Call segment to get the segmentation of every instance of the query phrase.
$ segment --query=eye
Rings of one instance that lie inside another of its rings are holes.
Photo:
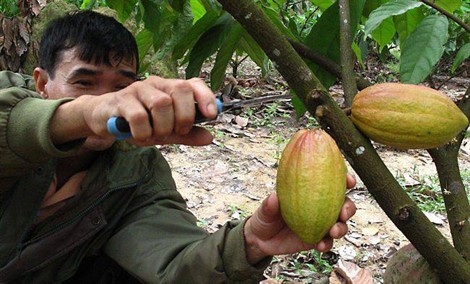
[[[78,80],[73,83],[75,85],[86,87],[92,86],[94,84],[91,81],[87,80]]]

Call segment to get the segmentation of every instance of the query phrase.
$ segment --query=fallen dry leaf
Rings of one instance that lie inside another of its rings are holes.
[[[249,120],[250,119],[246,118],[240,116],[236,116],[235,119],[235,123],[239,126],[243,128],[245,128],[248,124]]]
[[[283,282],[270,278],[268,278],[268,279],[260,281],[259,283],[262,284],[278,284]]]
[[[348,261],[340,260],[334,270],[345,279],[347,284],[374,284],[373,279],[371,274],[368,270],[364,269],[353,263]]]
[[[434,213],[428,212],[424,212],[423,210],[423,212],[426,216],[433,224],[440,225],[444,225],[444,222],[442,217],[441,216],[443,215],[439,215]]]
[[[361,230],[363,231],[361,231],[364,236],[372,236],[376,235],[379,231],[379,229],[375,227],[366,227]]]
[[[372,236],[367,239],[370,244],[375,245],[379,244],[381,242],[381,238],[378,236]]]
[[[329,279],[329,284],[342,284],[346,282],[340,279],[335,271],[332,271],[330,276]]]
[[[356,250],[353,247],[349,246],[341,246],[338,250],[338,254],[340,255],[341,259],[349,260],[353,260],[356,258],[357,254]]]

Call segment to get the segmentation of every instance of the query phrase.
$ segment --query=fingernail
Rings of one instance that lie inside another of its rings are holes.
[[[213,103],[209,103],[206,108],[208,113],[214,115],[218,114],[217,113],[217,108],[215,104]]]

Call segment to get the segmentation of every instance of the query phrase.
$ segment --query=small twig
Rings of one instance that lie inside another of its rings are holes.
[[[300,31],[299,30],[299,35],[302,36],[303,31],[306,29],[307,25],[308,24],[310,19],[314,16],[317,11],[318,11],[319,7],[316,7],[314,11],[311,12],[313,13],[310,13],[306,19]]]
[[[331,74],[341,79],[342,77],[341,70],[341,66],[334,61],[310,48],[306,45],[293,39],[287,38],[287,39],[299,55],[312,61],[316,64],[320,65],[324,69]],[[366,79],[356,75],[356,81],[357,87],[361,90],[367,87],[372,85],[372,83]]]
[[[238,60],[238,65],[240,65],[250,56],[248,55],[244,56],[239,62]]]
[[[443,9],[434,3],[431,2],[427,0],[419,0],[422,2],[438,11],[442,14],[444,15],[458,24],[468,32],[470,32],[470,26],[468,25],[460,19],[455,16],[447,11]]]
[[[455,73],[440,84],[436,89],[436,90],[440,90],[443,86],[444,85],[448,82],[454,78],[459,76],[466,72],[467,70],[468,72],[470,68],[465,68],[459,72]]]

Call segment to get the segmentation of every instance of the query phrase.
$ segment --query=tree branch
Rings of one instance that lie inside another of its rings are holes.
[[[460,101],[458,104],[459,107],[469,120],[470,122],[470,86],[469,86],[464,96]]]
[[[349,0],[339,0],[339,18],[340,48],[341,70],[343,86],[344,95],[346,106],[351,107],[353,99],[357,92],[357,87],[355,77],[354,68],[353,53],[351,47],[352,41],[351,37]]]
[[[447,212],[448,219],[454,245],[458,252],[468,261],[470,261],[470,205],[468,201],[467,194],[460,173],[458,162],[458,154],[462,139],[457,139],[459,140],[444,147],[435,149],[428,150],[435,163],[439,178],[442,192]],[[461,137],[465,136],[461,133]]]
[[[337,142],[350,163],[387,215],[414,245],[418,250],[439,273],[440,277],[447,282],[453,282],[470,283],[470,270],[468,264],[440,233],[400,186],[378,155],[368,140],[363,137],[348,118],[344,115],[335,101],[325,89],[279,30],[275,28],[260,8],[251,0],[241,0],[237,1],[225,0],[217,0],[222,4],[224,9],[234,16],[251,35],[263,49],[289,84],[311,113],[315,115],[322,126]]]
[[[461,145],[465,136],[465,130],[457,136],[455,140],[443,147],[428,150],[436,166],[447,213],[449,223],[454,245],[458,252],[470,263],[470,205],[467,196],[466,190],[460,175],[458,160],[458,156]],[[470,85],[464,96],[460,101],[458,105],[470,121]]]
[[[324,69],[331,74],[335,76],[340,79],[342,79],[341,66],[334,61],[323,55],[313,50],[304,44],[288,37],[287,39],[300,56],[310,60],[316,64],[320,65]],[[365,79],[357,75],[356,74],[355,78],[358,89],[362,90],[373,84]]]
[[[420,0],[420,1],[433,8],[439,12],[444,15],[458,24],[468,32],[470,32],[470,26],[468,25],[460,19],[455,16],[447,11],[443,9],[434,3],[427,0]]]

